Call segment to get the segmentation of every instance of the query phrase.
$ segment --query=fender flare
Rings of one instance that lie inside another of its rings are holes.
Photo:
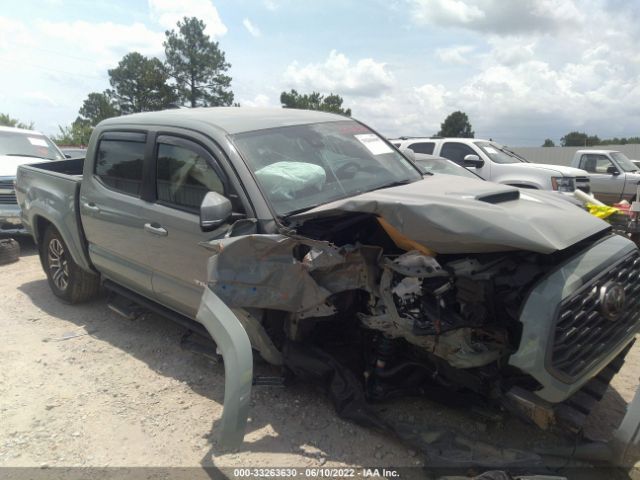
[[[224,362],[225,382],[223,411],[219,430],[217,434],[220,444],[223,449],[233,450],[239,448],[243,441],[249,409],[250,397],[253,379],[253,354],[251,344],[246,331],[241,322],[229,307],[216,295],[209,288],[205,288],[196,318],[207,330],[215,342]]]

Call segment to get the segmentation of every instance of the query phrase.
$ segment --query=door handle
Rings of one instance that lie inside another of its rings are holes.
[[[144,226],[145,231],[158,236],[166,236],[168,235],[168,231],[160,225],[159,224],[154,222],[155,223],[145,223]]]
[[[100,212],[100,207],[96,205],[96,204],[92,202],[87,202],[89,203],[84,203],[84,207],[88,210],[92,212]]]

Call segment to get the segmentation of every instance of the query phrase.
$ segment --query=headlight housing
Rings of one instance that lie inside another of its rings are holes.
[[[557,191],[564,192],[571,192],[575,191],[575,179],[570,177],[551,177],[552,189]]]

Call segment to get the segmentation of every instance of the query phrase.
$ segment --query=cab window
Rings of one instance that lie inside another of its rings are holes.
[[[195,144],[191,145],[186,142],[175,142],[165,138],[163,143],[162,136],[158,141],[156,168],[156,193],[158,201],[188,210],[198,211],[206,193],[210,191],[223,195],[227,194],[221,170],[213,167],[215,161],[205,150]]]
[[[595,154],[583,154],[581,158],[580,164],[580,168],[585,170],[590,173],[606,174],[609,167],[613,166],[613,164],[609,158],[603,155]]]
[[[105,135],[99,144],[94,173],[104,185],[116,191],[135,196],[140,196],[142,186],[145,143],[145,136],[141,134],[118,134],[111,136]]]
[[[465,144],[456,142],[446,142],[442,147],[440,154],[440,156],[447,158],[451,160],[460,165],[463,165],[464,161],[464,157],[467,155],[478,155],[472,148]]]
[[[407,147],[412,150],[416,153],[427,154],[433,154],[435,143],[433,142],[420,142],[414,143]]]

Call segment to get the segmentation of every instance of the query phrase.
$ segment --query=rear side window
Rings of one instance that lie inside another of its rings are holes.
[[[198,148],[186,148],[185,146],[159,143],[157,161],[157,197],[159,201],[191,210],[198,210],[206,193],[210,191],[225,195],[224,184],[221,177],[208,163],[204,153]]]
[[[464,157],[467,155],[478,155],[472,148],[465,144],[456,142],[446,142],[442,147],[440,154],[440,156],[447,158],[459,164],[459,165],[463,165],[464,161]]]
[[[411,144],[408,148],[412,150],[416,153],[427,154],[432,154],[434,150],[435,143],[433,142],[419,142],[421,143],[415,143]]]
[[[143,163],[145,147],[145,142],[130,141],[111,139],[104,139],[100,141],[97,158],[95,166],[95,175],[107,186],[117,191],[136,196],[140,196],[142,187],[143,169]]]

